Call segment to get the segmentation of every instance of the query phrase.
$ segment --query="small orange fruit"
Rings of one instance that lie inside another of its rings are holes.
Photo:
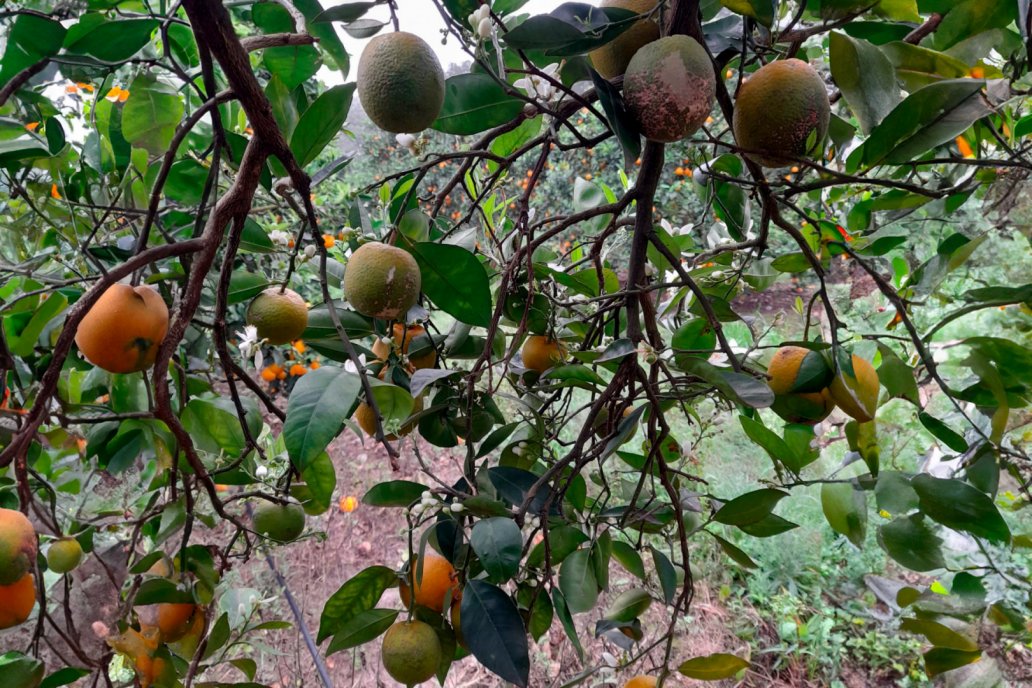
[[[382,642],[381,655],[383,666],[394,679],[407,686],[413,686],[428,680],[436,674],[442,655],[442,648],[436,632],[430,625],[420,621],[413,620],[394,624],[387,631]]]
[[[13,627],[22,623],[27,620],[36,602],[35,580],[31,573],[27,573],[12,585],[0,586],[0,630]]]
[[[414,340],[427,335],[425,328],[419,325],[413,325],[406,327],[400,323],[395,323],[392,329],[393,349],[407,355]],[[424,349],[423,353],[409,356],[409,361],[414,369],[433,368],[437,359],[437,353],[430,341],[426,341],[426,347],[418,346],[417,351]],[[373,353],[380,361],[386,361],[390,352],[389,346],[378,337],[371,348]]]
[[[47,560],[48,568],[54,572],[63,574],[74,570],[81,562],[83,558],[83,551],[81,545],[76,539],[69,537],[56,540],[50,545],[47,551]]]
[[[402,318],[417,301],[421,287],[421,273],[418,264],[412,255],[402,249],[379,242],[372,242],[361,245],[350,257],[345,267],[344,282],[345,298],[358,312],[369,317],[385,319]]]
[[[534,335],[527,338],[521,353],[524,367],[542,373],[554,366],[562,363],[566,357],[566,350],[562,342],[543,335]]]
[[[639,675],[630,679],[624,686],[624,688],[655,688],[658,681],[656,677],[644,675]]]
[[[256,327],[260,338],[266,339],[271,345],[279,345],[289,343],[300,338],[308,324],[308,308],[303,298],[293,290],[270,287],[258,295],[248,307],[246,318],[247,323]]]
[[[419,605],[440,613],[444,608],[445,599],[450,591],[452,601],[461,599],[461,595],[456,572],[451,563],[442,556],[433,551],[427,550],[422,567],[422,577],[415,581],[415,603]],[[400,596],[404,606],[409,607],[411,603],[411,591],[407,582],[402,582],[400,589]],[[410,578],[415,580],[418,570],[418,559],[414,559],[410,568]]]
[[[184,636],[192,627],[193,619],[196,614],[203,614],[203,609],[192,603],[160,603],[157,609],[157,626],[161,633],[162,639],[166,642],[175,642]]]
[[[159,347],[167,333],[169,321],[168,308],[158,292],[152,287],[145,285],[135,287],[121,283],[109,286],[80,322],[75,335],[76,344],[85,357],[96,366],[113,373],[130,373],[144,370],[154,365]]]

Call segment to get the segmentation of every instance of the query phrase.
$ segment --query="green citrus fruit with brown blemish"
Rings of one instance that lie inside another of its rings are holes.
[[[595,70],[606,79],[611,79],[624,74],[635,53],[645,45],[660,38],[660,28],[655,18],[644,18],[638,21],[612,41],[589,53],[589,57]],[[604,0],[599,4],[601,8],[611,7],[629,10],[641,14],[649,13],[657,7],[657,0]]]
[[[413,34],[399,31],[380,35],[370,40],[360,56],[357,74],[357,90],[363,108],[370,119],[380,128],[393,133],[417,133],[429,127],[439,114],[445,100],[445,77],[444,72],[433,50],[424,40]]]
[[[245,322],[256,327],[259,337],[267,340],[269,344],[278,345],[289,343],[300,338],[307,326],[308,320],[308,308],[303,298],[293,290],[270,286],[253,299],[248,308]]]
[[[420,621],[397,622],[389,628],[384,636],[381,649],[381,657],[384,668],[392,678],[406,686],[412,686],[431,679],[436,673],[442,657],[442,648],[436,632],[430,625]]]
[[[83,551],[79,542],[75,538],[68,537],[56,540],[49,546],[46,556],[48,568],[52,571],[63,574],[71,571],[78,567],[83,558]]]
[[[359,247],[347,261],[344,277],[344,293],[347,300],[358,312],[369,317],[385,319],[401,319],[418,300],[421,287],[421,275],[419,267],[412,255],[402,249],[378,242],[370,242]]]
[[[870,363],[855,355],[851,355],[852,372],[840,369],[833,379],[829,387],[830,394],[841,410],[859,422],[868,422],[873,420],[877,408],[880,384],[877,372]]]
[[[10,585],[17,582],[30,571],[35,560],[38,549],[36,532],[32,524],[26,516],[19,511],[0,507],[0,585]]]
[[[806,62],[792,58],[767,64],[748,77],[740,87],[735,104],[733,128],[737,144],[749,158],[766,167],[779,167],[789,165],[797,158],[810,156],[818,151],[827,133],[830,119],[830,103],[824,82],[818,73]]]
[[[646,45],[637,52],[631,60],[624,75],[624,99],[631,115],[638,124],[641,132],[647,139],[659,142],[671,142],[681,140],[698,130],[707,119],[714,103],[716,82],[712,63],[705,49],[695,39],[682,35],[674,35],[662,38]]]
[[[111,373],[129,373],[141,371],[153,366],[161,343],[167,334],[169,322],[169,311],[163,299],[153,287],[145,285],[133,287],[127,284],[116,283],[108,287],[81,320],[75,334],[75,343],[89,362]]]

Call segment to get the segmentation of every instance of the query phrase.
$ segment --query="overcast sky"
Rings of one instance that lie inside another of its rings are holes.
[[[443,24],[440,14],[431,0],[398,0],[400,30],[417,34],[430,44],[437,53],[446,71],[450,64],[461,64],[469,61],[469,57],[460,47],[454,37],[450,37],[446,45],[441,44]],[[367,41],[353,38],[338,27],[338,33],[352,58],[350,79],[354,80],[354,72],[357,67],[358,58]],[[519,13],[537,14],[548,13],[560,4],[562,0],[529,0]],[[341,83],[343,80],[340,73],[323,68],[318,76],[326,83]],[[376,6],[365,17],[379,19],[386,22],[390,16],[387,6]],[[328,8],[343,3],[335,0],[323,1],[323,6]],[[579,0],[591,4],[598,4],[598,0]]]

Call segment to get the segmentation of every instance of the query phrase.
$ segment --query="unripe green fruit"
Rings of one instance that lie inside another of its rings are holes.
[[[61,538],[51,544],[47,552],[47,564],[49,569],[57,573],[67,573],[77,568],[83,558],[83,551],[79,542],[73,538]]]
[[[253,525],[256,532],[278,542],[288,542],[294,540],[301,535],[304,530],[305,520],[305,512],[301,506],[293,503],[287,504],[281,504],[264,501],[254,509]]]

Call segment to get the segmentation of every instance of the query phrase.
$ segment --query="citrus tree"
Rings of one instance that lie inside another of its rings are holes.
[[[898,590],[899,628],[926,637],[925,671],[933,676],[979,660],[987,626],[1027,642],[1030,581],[1010,552],[1030,545],[1028,413],[1032,376],[1027,245],[1032,41],[1028,0],[608,0],[600,7],[571,2],[530,17],[519,0],[431,0],[443,40],[463,47],[472,66],[447,78],[429,44],[399,28],[413,4],[384,0],[320,7],[318,0],[59,3],[33,0],[0,12],[0,182],[5,193],[0,263],[0,629],[4,685],[257,685],[256,662],[237,651],[268,627],[225,575],[236,563],[299,538],[330,505],[337,478],[327,447],[341,433],[360,432],[377,442],[391,467],[421,465],[423,478],[368,484],[367,506],[406,510],[410,560],[400,571],[385,563],[359,571],[325,602],[316,639],[328,655],[381,637],[384,669],[406,686],[446,677],[454,661],[477,662],[509,684],[529,685],[531,640],[560,627],[583,662],[582,682],[607,663],[583,650],[584,620],[615,649],[629,687],[749,675],[751,658],[725,653],[690,658],[674,652],[678,621],[693,609],[693,553],[712,544],[739,568],[755,567],[742,538],[776,538],[792,528],[793,495],[817,484],[828,527],[859,547],[879,547],[901,567],[944,580]],[[771,463],[770,478],[715,492],[693,448],[713,424],[734,424]],[[333,146],[349,125],[355,94],[385,143],[412,152],[369,184],[347,183],[350,160]],[[76,629],[74,568],[97,559],[121,600],[92,644]],[[776,288],[786,274],[798,285],[799,331],[762,323],[738,298]],[[885,314],[855,315],[830,280],[836,262],[872,284]],[[899,446],[879,420],[887,407],[920,423],[923,446]],[[1016,238],[994,273],[967,272],[980,247]],[[463,457],[460,477],[435,475],[424,453],[449,447]],[[621,152],[610,166],[576,178],[569,164],[607,146]],[[993,331],[943,342],[945,332],[999,308]],[[617,565],[639,581],[616,597],[603,597]],[[354,65],[336,30],[371,40]],[[834,440],[849,444],[845,462],[830,468],[819,457]],[[934,446],[942,453],[935,470],[915,470],[913,460]],[[399,586],[404,609],[379,605],[386,590]],[[665,605],[664,623],[642,622],[651,603]],[[324,67],[342,83],[326,87],[314,77]],[[669,162],[688,183],[664,185]],[[959,532],[975,553],[950,547]]]

